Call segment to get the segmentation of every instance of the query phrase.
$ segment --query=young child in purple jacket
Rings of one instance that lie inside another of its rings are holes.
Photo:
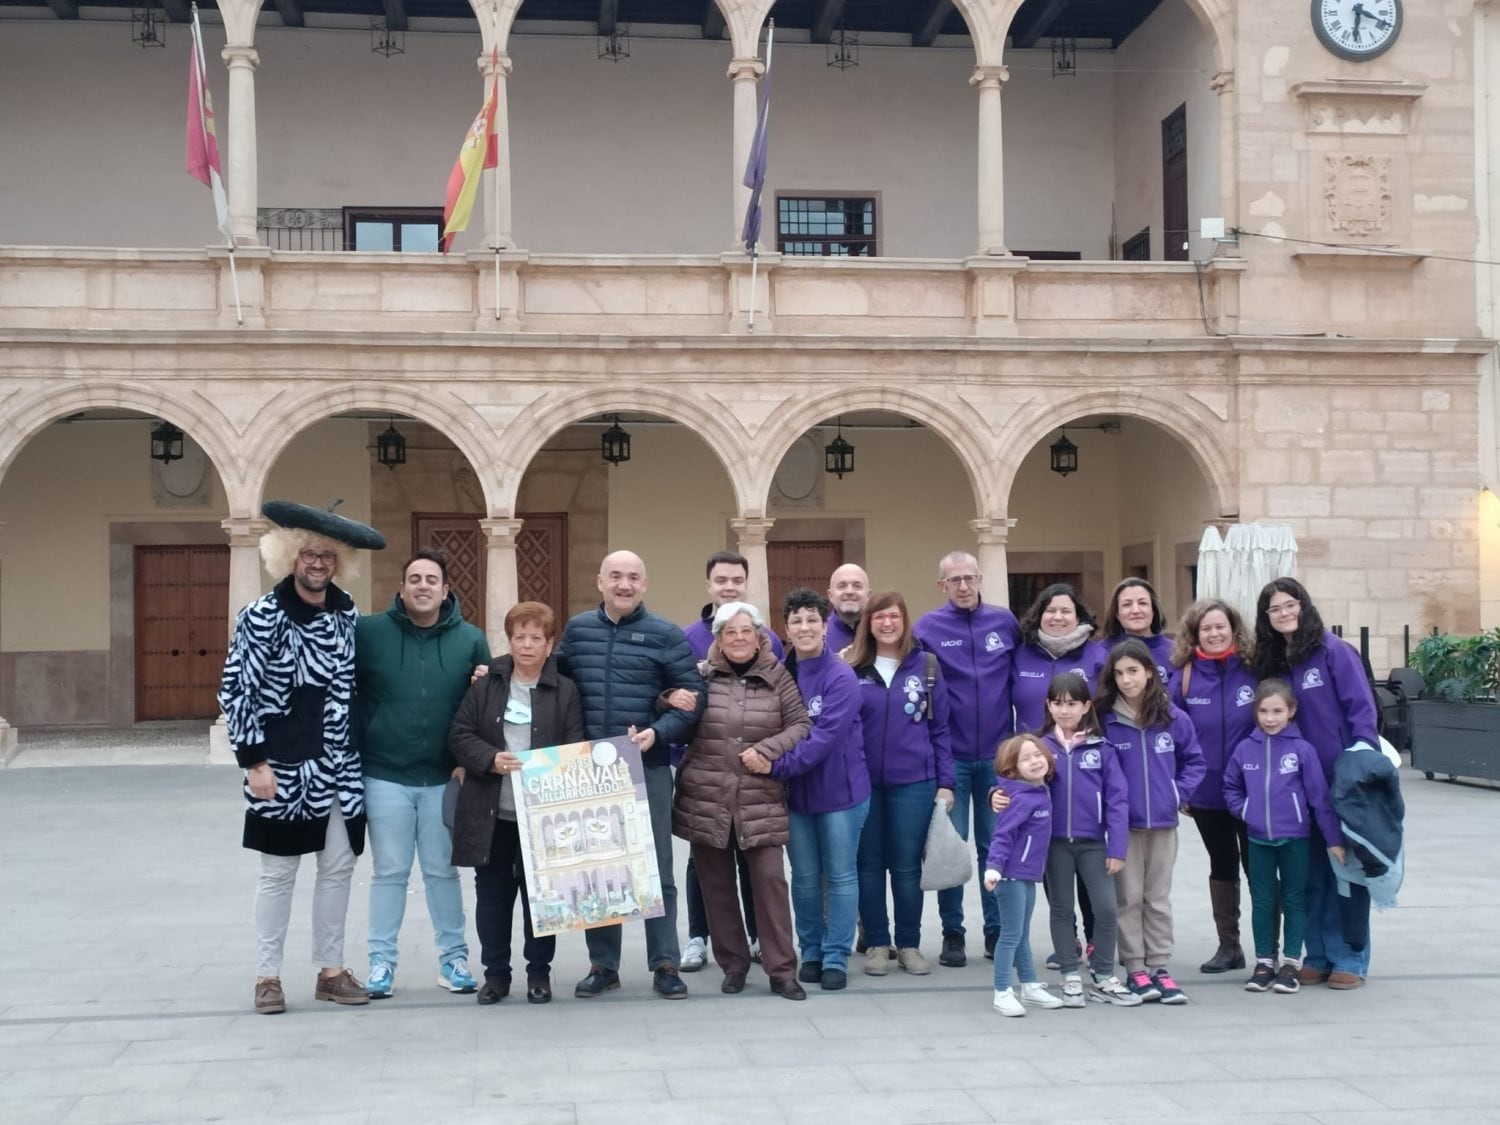
[[[1045,1008],[1062,1008],[1062,1001],[1039,982],[1031,954],[1029,934],[1037,887],[1045,871],[1052,830],[1052,799],[1046,783],[1055,775],[1055,761],[1046,746],[1036,735],[1019,735],[1002,742],[995,757],[996,784],[1009,794],[1009,804],[997,818],[987,858],[984,888],[996,898],[1000,928],[994,955],[994,1008],[1006,1017],[1025,1017],[1027,1004]],[[1020,989],[1011,987],[1012,969]]]
[[[1309,863],[1322,861],[1310,854],[1311,823],[1315,817],[1331,856],[1343,863],[1342,838],[1316,749],[1302,737],[1294,721],[1297,709],[1294,691],[1285,681],[1270,679],[1260,683],[1255,695],[1257,730],[1238,744],[1225,769],[1224,794],[1229,811],[1246,822],[1249,838],[1249,872],[1256,965],[1246,991],[1297,993],[1306,919],[1305,892]],[[1283,921],[1283,941],[1280,967],[1275,966],[1275,913],[1279,898]]]

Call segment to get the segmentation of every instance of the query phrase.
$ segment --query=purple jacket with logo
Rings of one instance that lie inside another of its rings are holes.
[[[796,659],[792,670],[813,725],[811,733],[795,747],[772,763],[771,776],[786,783],[789,810],[805,814],[821,814],[851,808],[870,797],[871,788],[862,742],[858,681],[851,667],[825,649],[823,656]]]
[[[1075,670],[1083,675],[1091,691],[1097,690],[1097,677],[1107,658],[1107,649],[1097,642],[1087,641],[1077,649],[1055,660],[1035,645],[1021,645],[1016,651],[1012,665],[1011,700],[1015,713],[1014,731],[1019,732],[1038,732],[1046,719],[1045,701],[1049,685],[1055,675]]]
[[[1183,669],[1175,669],[1169,692],[1172,702],[1187,713],[1195,728],[1206,771],[1203,780],[1187,798],[1187,803],[1194,808],[1224,809],[1223,776],[1225,767],[1236,746],[1255,729],[1254,695],[1258,680],[1254,673],[1235,655],[1221,661],[1195,658]],[[1185,668],[1191,669],[1185,698],[1182,687]]]
[[[1055,838],[1106,840],[1106,855],[1110,858],[1125,859],[1128,839],[1129,796],[1126,779],[1115,747],[1099,736],[1087,736],[1067,750],[1054,731],[1042,737],[1056,760],[1056,774],[1050,785],[1053,812],[1052,831]]]
[[[1106,739],[1117,751],[1126,777],[1129,800],[1129,827],[1133,830],[1177,827],[1179,806],[1186,800],[1184,795],[1196,791],[1204,776],[1204,762],[1193,725],[1186,714],[1172,705],[1168,724],[1142,729],[1112,711],[1101,713]]]
[[[1257,728],[1235,748],[1225,772],[1224,792],[1230,811],[1245,822],[1251,838],[1277,840],[1309,837],[1311,818],[1315,816],[1327,846],[1342,844],[1339,822],[1332,808],[1328,787],[1316,749],[1301,736],[1296,723],[1291,723],[1279,734],[1271,737]]]
[[[1012,732],[1010,689],[1012,660],[1020,637],[1016,620],[1010,610],[981,603],[972,610],[959,609],[951,601],[921,617],[913,632],[918,642],[938,657],[950,704],[950,739],[955,760],[965,762],[992,760],[1000,742]]]
[[[1174,641],[1170,634],[1164,633],[1141,636],[1122,632],[1118,635],[1110,638],[1100,638],[1099,642],[1103,645],[1107,653],[1116,645],[1126,640],[1137,640],[1143,643],[1151,654],[1156,665],[1158,675],[1165,686],[1168,681],[1172,671],[1169,660]]]
[[[856,670],[859,683],[860,715],[866,761],[872,786],[893,787],[935,778],[939,788],[953,788],[955,773],[949,737],[949,703],[939,666],[932,695],[931,719],[926,716],[927,691],[925,680],[928,653],[915,645],[897,669],[889,689],[874,666]],[[913,714],[904,710],[909,703],[913,705]]]
[[[1291,670],[1289,679],[1297,700],[1296,723],[1304,738],[1316,748],[1327,781],[1331,782],[1335,763],[1340,753],[1361,738],[1374,748],[1379,746],[1376,714],[1373,697],[1358,651],[1332,632],[1325,632],[1323,646]]]
[[[996,787],[1004,790],[1010,797],[1010,804],[997,816],[987,857],[987,868],[999,872],[1004,878],[1017,881],[1038,882],[1042,879],[1053,829],[1052,799],[1045,784],[1035,784],[1014,778],[996,777]]]
[[[852,643],[854,635],[854,629],[849,626],[836,613],[828,618],[825,647],[829,654],[836,656]]]

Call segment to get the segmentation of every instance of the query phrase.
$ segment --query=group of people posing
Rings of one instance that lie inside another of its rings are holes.
[[[1173,952],[1170,893],[1179,812],[1191,815],[1210,854],[1210,899],[1220,941],[1204,972],[1241,969],[1240,870],[1248,871],[1255,910],[1255,972],[1248,986],[1289,991],[1312,980],[1347,989],[1364,983],[1370,950],[1347,942],[1349,909],[1321,852],[1341,845],[1328,797],[1334,758],[1359,738],[1376,743],[1374,706],[1358,655],[1327,631],[1301,585],[1280,578],[1261,593],[1253,639],[1231,606],[1198,602],[1173,637],[1151,585],[1131,578],[1117,586],[1099,626],[1071,586],[1047,587],[1020,618],[985,601],[975,557],[954,551],[938,564],[945,604],[914,622],[900,593],[873,593],[861,567],[840,566],[824,594],[795,589],[779,609],[784,645],[746,595],[748,562],[730,551],[707,560],[708,605],[684,630],[645,609],[646,565],[628,550],[608,555],[599,571],[600,604],[560,627],[547,605],[523,601],[504,618],[508,653],[492,661],[483,633],[464,622],[439,552],[417,551],[387,612],[361,618],[333,580],[380,537],[362,524],[298,505],[272,504],[262,554],[279,585],[240,614],[219,695],[246,784],[245,846],[263,853],[255,910],[261,960],[253,999],[257,1012],[285,1011],[281,958],[299,856],[317,854],[313,923],[316,999],[356,1005],[393,994],[407,881],[419,861],[437,948],[438,986],[494,1004],[509,996],[515,899],[523,903],[526,1000],[549,1002],[555,939],[534,936],[511,786],[525,750],[587,739],[630,738],[641,750],[664,910],[643,924],[651,987],[667,1000],[688,995],[682,975],[716,961],[723,993],[740,993],[756,960],[781,997],[846,988],[852,948],[868,975],[932,972],[921,946],[923,848],[936,803],[974,846],[987,891],[981,897],[984,956],[995,959],[995,1007],[1009,1016],[1026,1008],[1185,1001],[1167,966]],[[350,876],[367,827],[373,851],[368,978],[357,981],[342,958]],[[586,999],[620,987],[622,925],[587,930],[590,969],[573,994]],[[1026,940],[1037,881],[1046,885],[1060,997],[1038,982]],[[967,963],[963,887],[938,892],[942,966]],[[482,976],[470,974],[458,866],[473,867]],[[679,947],[672,834],[689,842],[687,946]],[[458,796],[445,824],[443,796],[454,778]],[[1085,928],[1075,931],[1075,882]]]

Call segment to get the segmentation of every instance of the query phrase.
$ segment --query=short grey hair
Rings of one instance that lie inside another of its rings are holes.
[[[763,619],[758,609],[748,602],[737,601],[721,605],[715,612],[711,625],[711,633],[717,637],[724,625],[740,614],[746,615],[757,630],[763,628]]]
[[[977,573],[979,564],[976,556],[970,552],[961,550],[952,550],[939,560],[938,580],[945,578],[944,569],[948,564],[966,562],[972,563]]]

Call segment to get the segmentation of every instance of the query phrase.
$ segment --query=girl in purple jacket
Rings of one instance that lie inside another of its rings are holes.
[[[1183,1004],[1187,999],[1166,968],[1173,950],[1171,885],[1178,844],[1178,812],[1201,781],[1204,769],[1195,731],[1189,718],[1170,702],[1149,650],[1139,640],[1131,639],[1114,646],[1101,674],[1096,705],[1109,743],[1117,750],[1127,779],[1130,833],[1125,866],[1116,877],[1120,956],[1127,972],[1127,987],[1144,1001],[1158,1000],[1165,1004]]]
[[[1046,784],[1056,774],[1052,754],[1036,735],[1019,735],[1002,742],[995,759],[996,784],[1007,791],[1011,801],[997,818],[987,858],[984,889],[996,897],[1000,928],[994,955],[994,1008],[1006,1017],[1025,1017],[1027,1005],[1059,1009],[1064,1004],[1038,980],[1030,948],[1029,933],[1037,886],[1045,870],[1052,832],[1052,800]],[[1020,989],[1013,989],[1011,982],[1013,968]]]
[[[1305,891],[1309,863],[1322,861],[1310,853],[1311,824],[1315,818],[1330,855],[1340,863],[1344,862],[1342,839],[1316,749],[1302,737],[1293,721],[1297,711],[1294,693],[1284,680],[1265,680],[1254,693],[1258,730],[1238,744],[1224,772],[1224,796],[1231,812],[1246,822],[1250,844],[1249,874],[1256,966],[1245,986],[1247,991],[1297,993],[1305,922]],[[1275,914],[1279,900],[1283,923],[1281,966],[1275,966]]]

